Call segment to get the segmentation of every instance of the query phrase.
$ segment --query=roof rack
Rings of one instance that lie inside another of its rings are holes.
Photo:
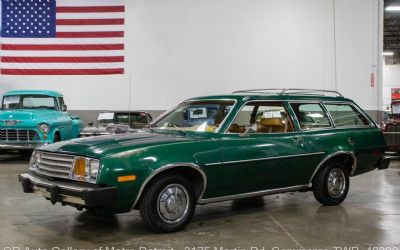
[[[255,94],[270,94],[272,93],[280,95],[319,95],[332,94],[336,95],[340,97],[343,97],[343,95],[337,91],[331,90],[310,89],[287,88],[281,88],[283,89],[277,88],[267,88],[265,89],[258,89],[242,90],[233,92],[232,94],[246,93]]]

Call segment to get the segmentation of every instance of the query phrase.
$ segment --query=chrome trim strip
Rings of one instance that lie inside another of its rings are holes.
[[[206,166],[209,166],[225,164],[230,164],[246,162],[254,162],[268,160],[272,160],[288,158],[299,157],[309,156],[314,155],[318,155],[325,154],[325,152],[321,152],[323,151],[319,152],[312,153],[298,154],[293,155],[277,156],[261,158],[258,158],[242,160],[233,161],[219,162],[203,164]]]
[[[172,169],[178,167],[189,167],[197,171],[201,174],[203,181],[203,189],[199,196],[198,200],[199,202],[202,198],[206,189],[207,185],[207,177],[203,170],[197,165],[193,163],[185,162],[178,162],[176,163],[168,164],[161,167],[152,172],[146,179],[142,184],[140,189],[134,202],[131,208],[132,209],[134,209],[138,203],[146,185],[157,175],[167,170]]]
[[[298,191],[302,189],[304,189],[308,187],[308,185],[297,185],[299,186],[285,187],[286,188],[271,189],[265,190],[246,193],[219,197],[205,199],[201,199],[198,203],[199,204],[203,204],[219,202],[223,201],[239,199],[252,197],[268,195],[280,193]]]
[[[351,172],[351,176],[353,176],[355,172],[357,163],[357,160],[353,152],[349,151],[338,151],[336,152],[331,154],[326,157],[320,162],[315,170],[312,175],[309,181],[309,186],[312,182],[312,181],[316,174],[323,165],[330,159],[336,156],[341,155],[350,155],[353,159],[353,164]]]

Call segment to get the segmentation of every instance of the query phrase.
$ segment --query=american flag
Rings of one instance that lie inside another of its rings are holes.
[[[124,0],[2,0],[1,13],[1,74],[8,75],[83,75],[124,74],[124,24],[125,9]]]

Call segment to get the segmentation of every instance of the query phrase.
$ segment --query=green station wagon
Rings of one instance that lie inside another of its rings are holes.
[[[383,135],[377,126],[357,104],[333,91],[302,90],[296,89],[264,89],[240,91],[229,95],[200,97],[187,100],[158,118],[140,133],[94,137],[56,143],[37,149],[32,155],[28,172],[19,175],[25,193],[40,193],[54,204],[70,205],[80,209],[84,208],[99,213],[121,213],[136,209],[140,210],[141,217],[150,229],[160,232],[171,232],[183,229],[190,221],[197,205],[229,200],[295,191],[313,191],[315,198],[325,206],[338,205],[346,198],[349,188],[349,177],[359,175],[375,169],[387,169],[390,161],[384,154],[386,144]]]

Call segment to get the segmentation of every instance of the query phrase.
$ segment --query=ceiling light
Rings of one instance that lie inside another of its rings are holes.
[[[400,6],[389,6],[385,8],[385,11],[389,11],[390,12],[391,11],[396,12],[400,11]]]
[[[390,51],[386,51],[381,54],[384,56],[393,56],[394,54],[394,52]]]

